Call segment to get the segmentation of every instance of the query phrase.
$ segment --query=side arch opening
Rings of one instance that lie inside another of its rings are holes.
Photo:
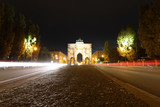
[[[72,56],[70,59],[70,64],[75,64],[75,60]]]
[[[89,58],[87,56],[85,59],[85,64],[89,64]]]

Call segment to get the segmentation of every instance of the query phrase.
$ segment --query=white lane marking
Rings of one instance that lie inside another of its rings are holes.
[[[40,73],[41,72],[37,72],[33,73],[21,76],[9,79],[8,80],[0,81],[0,84],[12,81],[16,80],[29,76]]]

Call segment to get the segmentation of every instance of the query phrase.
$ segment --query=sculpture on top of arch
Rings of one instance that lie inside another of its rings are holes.
[[[79,39],[75,41],[77,42],[75,43],[69,43],[68,46],[68,64],[78,64],[79,62],[77,60],[77,55],[80,54],[82,55],[82,59],[81,64],[91,64],[92,52],[92,44],[90,43],[84,43],[83,40]]]

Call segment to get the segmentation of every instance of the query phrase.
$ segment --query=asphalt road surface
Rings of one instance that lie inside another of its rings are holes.
[[[48,69],[41,67],[43,68],[30,68],[28,72],[32,73],[37,72],[45,73],[44,75],[33,80],[28,81],[20,85],[13,87],[15,88],[10,88],[0,92],[0,107],[15,107],[17,106],[22,107],[26,107],[30,106],[35,107],[52,107],[56,106],[61,107],[105,107],[103,106],[110,107],[148,107],[149,105],[144,102],[136,97],[131,93],[122,87],[105,76],[100,72],[96,68],[95,66],[87,66],[83,65],[81,66],[64,66],[58,69]],[[24,69],[24,71],[22,70],[16,70],[6,71],[8,74],[4,74],[4,71],[0,71],[0,74],[3,74],[2,76],[5,76],[1,80],[1,82],[10,79],[12,82],[11,78],[15,78],[16,73],[18,73],[18,77],[19,76],[23,78],[22,74],[24,74],[21,72],[25,72],[25,76],[28,69]],[[10,73],[11,75],[12,76],[7,77]],[[13,84],[16,82],[15,80]]]
[[[148,66],[113,66],[101,65],[96,66],[104,71],[103,72],[108,74],[124,82],[132,85],[143,90],[156,96],[160,97],[160,67]]]
[[[56,68],[51,69],[53,68],[49,67],[38,67],[24,68],[20,67],[22,68],[11,68],[3,70],[2,68],[0,71],[0,86],[5,84],[14,82],[20,80],[33,77],[34,76],[42,75],[46,73],[48,73],[52,70]]]

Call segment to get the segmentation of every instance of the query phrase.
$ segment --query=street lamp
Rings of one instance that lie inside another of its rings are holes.
[[[34,47],[34,51],[37,51],[37,47]]]
[[[38,48],[36,47],[34,47],[33,50],[31,57],[31,62],[33,57],[33,52],[38,50]]]
[[[63,57],[63,63],[66,63],[66,57]]]
[[[63,56],[63,60],[66,60],[65,56],[64,58]]]
[[[58,59],[58,55],[55,55],[56,59]]]

